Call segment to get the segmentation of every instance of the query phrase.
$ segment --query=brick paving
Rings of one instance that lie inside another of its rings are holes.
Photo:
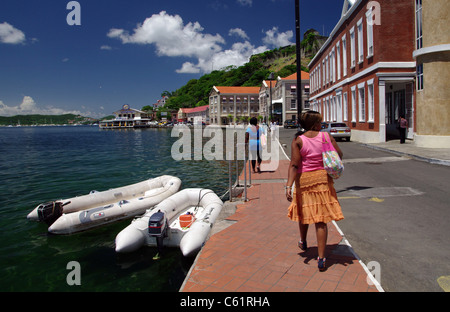
[[[180,291],[185,292],[350,292],[378,292],[377,288],[367,283],[367,274],[360,262],[352,255],[339,252],[342,236],[333,223],[328,223],[327,260],[327,271],[319,272],[317,266],[317,245],[314,225],[310,226],[307,243],[309,248],[305,253],[296,246],[299,239],[298,224],[287,218],[287,210],[289,203],[285,197],[284,188],[289,160],[281,160],[277,169],[273,170],[263,163],[261,174],[252,174],[252,186],[247,189],[248,201],[238,204],[235,214],[226,218],[237,222],[210,237],[197,258]]]

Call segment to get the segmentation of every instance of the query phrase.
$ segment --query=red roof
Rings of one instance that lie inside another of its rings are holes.
[[[248,87],[234,86],[230,87],[226,86],[215,86],[216,90],[217,88],[221,94],[259,94],[260,88],[261,87]]]
[[[189,113],[193,113],[207,111],[205,110],[209,109],[209,105],[203,105],[205,106],[201,106],[193,108],[181,108],[181,111],[186,114]]]
[[[280,78],[283,80],[297,80],[297,73],[293,73],[295,74],[291,74],[291,75],[284,78]],[[301,79],[304,80],[309,80],[310,78],[310,77],[309,73],[302,71],[301,72]]]

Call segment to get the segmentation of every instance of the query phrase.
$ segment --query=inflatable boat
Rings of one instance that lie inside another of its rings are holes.
[[[115,248],[117,253],[126,253],[134,251],[145,245],[161,248],[164,247],[179,247],[183,255],[187,257],[193,256],[201,249],[207,238],[213,225],[223,206],[222,200],[212,191],[207,189],[193,188],[189,188],[181,191],[164,200],[153,208],[148,210],[142,217],[137,218],[127,227],[118,234],[115,241],[116,246]]]
[[[154,206],[175,193],[180,189],[181,181],[179,178],[171,176],[163,176],[147,180],[136,184],[101,192],[94,191],[87,195],[42,204],[37,207],[28,215],[27,219],[46,222],[49,227],[49,232],[56,234],[69,234],[85,230],[105,224],[142,214],[149,208]]]

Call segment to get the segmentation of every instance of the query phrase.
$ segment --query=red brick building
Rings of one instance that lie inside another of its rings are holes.
[[[322,112],[325,121],[344,122],[352,128],[352,139],[363,142],[382,142],[397,136],[396,124],[400,115],[404,114],[409,122],[408,138],[413,138],[415,130],[415,87],[416,64],[413,54],[415,47],[415,3],[411,0],[379,0],[375,1],[363,0],[345,0],[341,17],[328,39],[309,65],[310,73],[310,108]]]

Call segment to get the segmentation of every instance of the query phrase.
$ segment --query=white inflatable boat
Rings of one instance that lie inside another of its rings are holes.
[[[149,246],[166,247],[180,247],[183,255],[187,257],[195,255],[202,247],[207,238],[214,223],[222,208],[223,204],[222,200],[212,191],[207,189],[193,188],[189,188],[181,191],[166,199],[152,209],[149,209],[144,216],[137,218],[127,227],[118,234],[115,241],[116,247],[116,252],[123,253],[132,252],[145,245]]]
[[[101,192],[94,191],[87,195],[42,204],[37,207],[26,217],[31,220],[44,221],[49,225],[49,232],[56,234],[69,234],[85,230],[105,224],[142,214],[148,209],[154,206],[175,193],[180,189],[181,181],[179,178],[171,176],[163,176],[147,180],[136,184]]]

